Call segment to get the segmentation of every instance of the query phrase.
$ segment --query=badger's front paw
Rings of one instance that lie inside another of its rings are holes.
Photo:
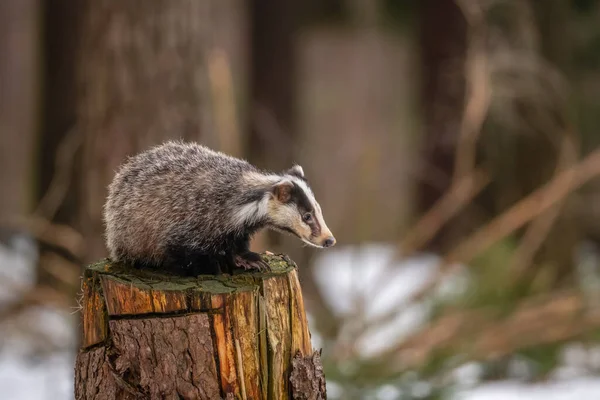
[[[234,260],[236,267],[249,271],[267,272],[270,271],[270,266],[261,258],[259,254],[252,252],[247,252],[241,254],[235,255]]]

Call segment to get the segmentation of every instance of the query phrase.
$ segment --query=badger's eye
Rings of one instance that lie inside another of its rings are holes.
[[[312,215],[309,213],[307,213],[303,215],[302,218],[304,222],[310,222],[312,219]]]

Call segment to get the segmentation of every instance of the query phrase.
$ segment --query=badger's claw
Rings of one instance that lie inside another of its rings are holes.
[[[254,253],[246,253],[242,255],[235,255],[234,262],[236,266],[245,270],[250,271],[266,272],[270,271],[270,267],[258,254]]]

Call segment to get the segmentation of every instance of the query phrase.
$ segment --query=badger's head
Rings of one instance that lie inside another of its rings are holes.
[[[307,182],[301,166],[297,165],[287,171],[272,185],[267,204],[268,225],[273,229],[293,234],[309,245],[320,248],[332,247],[336,242],[336,240],[324,221],[321,208]]]

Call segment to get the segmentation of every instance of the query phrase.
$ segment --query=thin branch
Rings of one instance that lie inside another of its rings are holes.
[[[470,174],[463,177],[451,186],[451,187],[419,220],[413,228],[409,230],[399,247],[402,251],[402,256],[407,257],[425,246],[446,223],[469,204],[474,197],[478,194],[489,184],[490,180],[487,174],[481,170],[476,169]]]
[[[34,217],[44,218],[48,220],[52,220],[56,214],[66,195],[70,186],[72,175],[71,173],[76,153],[83,143],[84,135],[80,134],[79,130],[72,128],[66,134],[59,145],[56,153],[55,162],[54,175],[47,190],[33,213]]]
[[[510,315],[503,317],[498,312],[488,308],[469,310],[460,310],[444,316],[424,328],[388,352],[402,365],[402,370],[414,368],[426,362],[435,351],[452,349],[453,353],[464,353],[471,359],[487,359],[500,357],[531,346],[568,340],[600,327],[600,309],[596,303],[588,301],[581,293],[575,290],[530,297],[522,301]]]
[[[457,4],[461,9],[469,26],[469,37],[465,65],[466,90],[467,94],[465,104],[464,114],[461,123],[455,158],[455,164],[453,181],[456,181],[470,174],[476,164],[477,142],[491,102],[491,95],[490,74],[488,64],[488,57],[486,53],[486,33],[485,14],[482,6],[479,2],[458,0]]]
[[[58,307],[65,309],[69,306],[68,302],[68,298],[64,293],[46,285],[38,285],[23,291],[20,298],[3,306],[0,310],[0,323],[16,316],[25,310],[35,305],[41,305],[46,306],[55,305]]]
[[[600,148],[589,155],[579,163],[560,174],[550,182],[520,201],[508,210],[494,219],[489,223],[468,238],[447,255],[439,270],[416,294],[411,297],[412,302],[422,300],[444,278],[452,272],[462,263],[469,263],[476,255],[480,254],[495,243],[509,235],[536,217],[545,212],[572,192],[590,180],[600,175]]]
[[[451,263],[458,262],[470,262],[473,257],[521,227],[526,223],[547,210],[564,198],[590,180],[600,175],[600,150],[596,150],[579,163],[560,174],[554,179],[519,202],[504,213],[497,217],[482,229],[478,231],[469,238],[448,255],[447,261]]]
[[[558,201],[558,203],[546,212],[541,214],[534,219],[524,235],[519,246],[515,252],[509,265],[509,271],[514,280],[519,278],[522,274],[525,268],[531,264],[535,255],[547,237],[552,227],[559,216],[565,199]],[[571,136],[568,131],[564,137],[559,156],[555,176],[574,164],[577,158],[577,153]]]
[[[397,248],[396,254],[384,268],[388,271],[392,266],[393,261],[399,258],[407,258],[414,254],[424,247],[447,223],[470,203],[474,197],[478,194],[489,184],[490,180],[486,173],[479,169],[472,170],[472,175],[466,176],[451,185],[450,189],[419,219],[413,228],[409,229],[407,233]],[[369,325],[380,323],[384,323],[394,318],[397,313],[392,311],[377,318],[377,320],[369,323]],[[381,287],[387,283],[389,275],[386,271],[380,272],[381,280],[376,287]]]
[[[32,216],[27,217],[15,217],[0,221],[0,226],[16,231],[22,231],[26,232],[40,242],[59,248],[64,249],[71,254],[74,258],[79,259],[83,257],[85,246],[85,241],[82,235],[74,229],[68,226],[51,222],[43,218]]]

